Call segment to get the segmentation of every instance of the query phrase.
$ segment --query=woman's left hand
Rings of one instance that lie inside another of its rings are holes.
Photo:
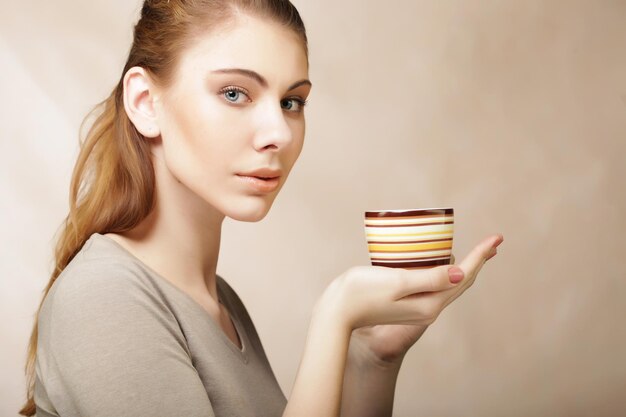
[[[405,355],[426,330],[428,326],[424,325],[389,324],[391,325],[380,325],[358,328],[353,331],[350,346],[350,354],[353,359],[361,363],[366,362],[377,366],[390,367],[399,367]],[[454,288],[441,292],[436,296],[445,297],[444,308],[455,299],[473,283],[475,276],[465,277],[460,288]],[[483,258],[485,262],[493,257],[497,252],[496,247],[504,240],[500,235],[488,253],[487,257]],[[477,256],[485,252],[482,241],[468,257]],[[451,266],[455,263],[454,255],[451,255]],[[461,269],[466,270],[461,263]]]

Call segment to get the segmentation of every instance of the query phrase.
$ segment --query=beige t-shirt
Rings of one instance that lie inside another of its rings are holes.
[[[57,279],[45,300],[40,315],[36,366],[35,399],[38,417],[57,416],[125,416],[185,416],[264,417],[281,416],[286,406],[286,399],[272,371],[254,326],[242,302],[230,286],[218,275],[218,292],[220,300],[229,312],[243,347],[239,349],[202,307],[189,296],[152,270],[113,240],[101,234],[94,234]]]

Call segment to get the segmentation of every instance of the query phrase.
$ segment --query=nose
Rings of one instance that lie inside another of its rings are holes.
[[[260,152],[267,149],[277,152],[287,146],[293,139],[293,134],[284,111],[279,104],[264,106],[263,110],[259,112],[258,128],[254,140],[254,146],[256,150]]]

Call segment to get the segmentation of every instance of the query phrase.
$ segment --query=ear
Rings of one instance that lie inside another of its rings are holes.
[[[129,118],[139,132],[145,137],[150,138],[154,138],[160,136],[160,131],[157,120],[154,104],[156,100],[155,89],[145,69],[138,67],[132,67],[126,73],[123,80],[124,92],[123,97],[125,110]]]

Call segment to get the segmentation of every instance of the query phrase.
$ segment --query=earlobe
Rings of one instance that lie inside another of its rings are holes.
[[[125,110],[129,118],[136,128],[144,137],[152,138],[160,136],[160,131],[157,120],[154,103],[155,99],[154,92],[150,90],[152,86],[146,71],[140,67],[133,67],[126,72],[123,82],[124,90],[124,104]]]

